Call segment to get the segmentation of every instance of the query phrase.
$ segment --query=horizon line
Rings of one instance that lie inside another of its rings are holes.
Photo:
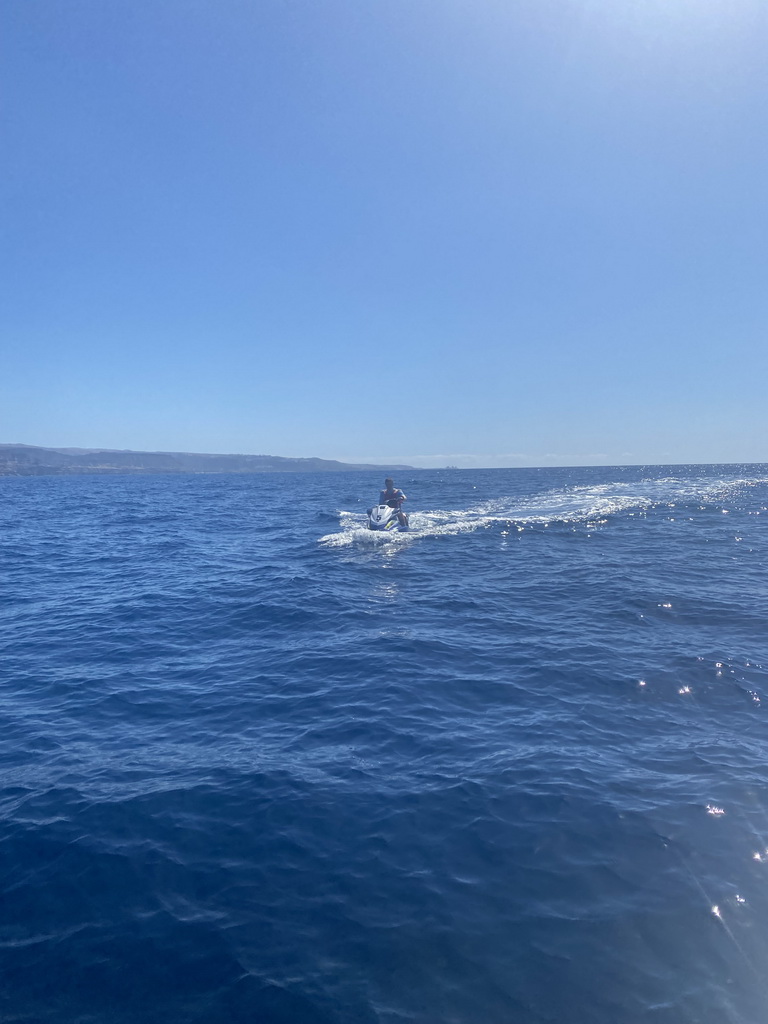
[[[768,465],[768,461],[732,460],[722,462],[697,460],[689,461],[665,461],[643,460],[627,462],[612,462],[547,463],[529,462],[525,464],[499,466],[487,465],[462,466],[449,464],[431,466],[408,464],[408,460],[471,459],[482,457],[466,453],[401,456],[384,459],[380,456],[361,457],[352,459],[338,457],[269,455],[265,453],[196,451],[177,449],[108,448],[96,446],[56,445],[34,445],[23,442],[0,442],[0,448],[21,447],[61,452],[66,451],[73,452],[171,455],[176,454],[221,457],[251,457],[277,459],[289,461],[307,461],[336,462],[348,466],[362,465],[386,469],[398,464],[401,470],[440,471],[487,471],[521,469],[594,469],[654,467]],[[488,459],[527,458],[521,453],[514,454],[485,454]]]

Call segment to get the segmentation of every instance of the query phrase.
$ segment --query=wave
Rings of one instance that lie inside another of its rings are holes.
[[[600,524],[617,515],[642,515],[658,507],[677,508],[693,506],[699,511],[729,503],[746,488],[768,483],[767,477],[741,478],[693,476],[689,477],[670,477],[632,482],[619,481],[590,485],[578,485],[552,489],[532,497],[497,497],[464,509],[435,509],[409,512],[410,530],[406,533],[386,533],[367,530],[365,514],[344,510],[338,512],[340,531],[320,536],[319,543],[327,547],[345,547],[356,544],[407,545],[420,538],[461,534],[499,526],[520,531],[528,528],[564,524]]]

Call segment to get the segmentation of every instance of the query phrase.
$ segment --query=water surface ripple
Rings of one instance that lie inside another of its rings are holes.
[[[0,793],[0,1018],[7,1024],[238,1024],[763,1024],[768,1017],[768,770],[765,763],[768,466],[699,466],[561,470],[413,471],[397,481],[409,495],[413,531],[392,537],[366,532],[363,512],[381,483],[373,474],[34,478],[0,479],[2,789]]]

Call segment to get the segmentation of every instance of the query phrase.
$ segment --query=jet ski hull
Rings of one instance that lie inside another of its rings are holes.
[[[368,510],[368,529],[379,532],[404,532],[408,530],[408,521],[406,516],[406,525],[401,524],[398,517],[398,511],[386,505],[378,505]]]

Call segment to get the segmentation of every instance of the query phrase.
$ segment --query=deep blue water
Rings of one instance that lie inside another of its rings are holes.
[[[265,1024],[763,1024],[768,1018],[768,685],[768,466],[414,472],[400,476],[415,530],[395,537],[365,533],[360,524],[382,481],[374,474],[1,479],[1,603],[0,1020],[7,1022]]]

